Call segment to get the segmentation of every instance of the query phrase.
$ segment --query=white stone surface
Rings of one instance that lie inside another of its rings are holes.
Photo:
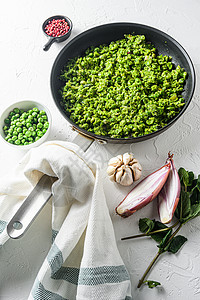
[[[145,24],[155,27],[167,33],[179,41],[191,57],[195,66],[197,78],[196,90],[192,102],[182,117],[167,131],[154,139],[136,144],[126,145],[99,145],[94,143],[88,151],[88,155],[93,155],[101,164],[105,191],[116,234],[117,243],[124,262],[128,269],[131,277],[133,300],[153,300],[200,299],[200,221],[199,217],[183,227],[181,233],[187,237],[188,241],[177,255],[164,254],[155,266],[149,276],[150,279],[157,280],[162,283],[162,287],[150,290],[146,286],[140,289],[136,288],[138,281],[157,250],[155,243],[148,238],[120,242],[121,237],[138,233],[138,220],[142,217],[158,218],[156,202],[150,204],[127,219],[123,219],[115,214],[114,209],[130,189],[109,182],[105,172],[108,159],[114,155],[130,151],[134,153],[143,166],[143,177],[163,164],[170,149],[174,154],[174,158],[177,168],[182,166],[196,174],[200,174],[200,88],[199,84],[200,68],[200,2],[196,0],[128,0],[124,1],[114,0],[59,0],[55,1],[35,0],[13,0],[7,1],[1,0],[0,19],[0,89],[1,93],[0,112],[13,101],[29,99],[39,101],[48,106],[52,114],[53,124],[49,140],[56,139],[72,141],[75,135],[70,129],[66,121],[59,113],[52,99],[49,82],[51,67],[58,53],[66,43],[54,44],[48,52],[44,52],[42,48],[46,41],[41,29],[42,22],[51,15],[63,14],[68,16],[72,19],[74,26],[72,35],[70,39],[85,30],[94,26],[111,22],[126,21]],[[50,246],[51,236],[50,221],[50,206],[47,205],[24,237],[19,240],[9,240],[0,250],[0,300],[26,300],[34,280],[43,260],[47,253]],[[9,176],[9,172],[17,163],[24,154],[24,151],[14,149],[0,141],[0,176]]]

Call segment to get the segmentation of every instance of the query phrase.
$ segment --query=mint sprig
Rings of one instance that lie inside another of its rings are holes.
[[[139,228],[142,233],[134,236],[122,238],[123,240],[140,237],[149,236],[158,243],[157,246],[159,249],[155,256],[144,273],[138,284],[138,288],[143,284],[147,284],[149,288],[153,288],[161,284],[157,281],[145,280],[147,275],[162,253],[169,252],[173,254],[177,253],[185,243],[187,240],[187,238],[181,235],[177,235],[177,234],[184,224],[195,218],[200,215],[200,175],[195,179],[194,173],[190,171],[186,171],[184,168],[180,168],[178,172],[181,184],[181,188],[180,199],[175,212],[175,216],[177,220],[173,225],[167,226],[159,221],[153,220],[147,218],[143,218],[139,220]]]

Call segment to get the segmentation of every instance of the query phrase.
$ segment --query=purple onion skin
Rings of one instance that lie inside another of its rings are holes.
[[[170,223],[172,219],[180,198],[180,192],[181,188],[179,176],[174,164],[174,162],[171,155],[169,154],[168,162],[169,161],[171,161],[171,167],[169,175],[167,181],[158,195],[157,199],[158,203],[158,211],[160,219],[161,222],[165,224]]]
[[[152,173],[146,177],[134,187],[120,203],[116,208],[115,210],[118,215],[125,218],[131,215],[138,210],[145,206],[157,197],[157,196],[161,190],[167,179],[171,168],[171,161],[168,161],[165,165],[156,171]],[[122,210],[121,206],[123,206],[124,202],[127,198],[128,197],[132,197],[131,202],[131,207],[129,208],[123,208]],[[137,194],[139,189],[146,186],[148,183],[149,187],[149,188],[143,192],[139,193],[139,197],[137,197],[133,194]],[[150,185],[156,177],[158,178],[155,184]]]

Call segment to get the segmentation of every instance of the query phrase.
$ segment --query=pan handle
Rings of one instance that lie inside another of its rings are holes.
[[[76,145],[77,144],[85,153],[87,150],[92,144],[95,141],[100,144],[107,144],[107,141],[105,140],[93,138],[85,133],[84,133],[78,129],[74,126],[73,125],[71,126],[72,130],[76,131],[78,134],[73,141]]]
[[[29,194],[20,207],[8,224],[7,227],[7,232],[10,237],[14,239],[18,239],[18,238],[22,237],[29,227],[41,210],[51,197],[52,195],[51,189],[52,185],[57,179],[57,177],[51,177],[47,175],[43,175],[30,194]]]

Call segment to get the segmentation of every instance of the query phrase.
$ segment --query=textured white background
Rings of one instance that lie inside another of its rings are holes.
[[[151,290],[146,287],[138,290],[136,286],[148,263],[157,251],[155,243],[147,238],[133,241],[120,241],[120,237],[138,233],[138,221],[140,217],[158,218],[155,201],[129,218],[123,219],[115,215],[114,208],[131,188],[124,188],[109,182],[105,173],[107,161],[111,156],[129,151],[133,152],[143,166],[143,177],[163,164],[170,149],[174,154],[174,158],[177,168],[182,166],[196,174],[200,173],[200,89],[199,85],[200,67],[200,2],[196,0],[150,0],[128,0],[124,1],[116,0],[48,0],[16,0],[5,1],[1,0],[0,16],[0,112],[8,105],[14,101],[29,99],[39,101],[48,106],[52,114],[53,124],[49,140],[56,139],[72,141],[75,135],[70,129],[67,123],[55,107],[50,91],[49,78],[52,65],[57,55],[66,42],[59,44],[54,44],[48,52],[44,52],[42,48],[46,41],[41,29],[42,22],[50,16],[57,14],[67,15],[72,19],[74,26],[72,35],[70,39],[85,30],[97,25],[111,22],[126,21],[149,25],[164,31],[179,41],[189,54],[195,66],[197,78],[197,86],[192,102],[182,117],[171,128],[161,135],[151,140],[131,145],[108,145],[104,146],[94,143],[88,151],[88,155],[93,155],[101,164],[105,191],[116,234],[119,250],[131,276],[133,298],[137,300],[153,300],[200,299],[200,218],[192,221],[183,228],[181,233],[187,237],[188,241],[177,255],[164,254],[160,259],[148,277],[160,281],[163,287]],[[26,300],[40,266],[49,249],[51,237],[50,222],[50,206],[47,205],[25,236],[19,240],[9,240],[0,250],[0,300]],[[1,140],[0,145],[0,176],[9,176],[9,172],[25,153],[7,146]]]

